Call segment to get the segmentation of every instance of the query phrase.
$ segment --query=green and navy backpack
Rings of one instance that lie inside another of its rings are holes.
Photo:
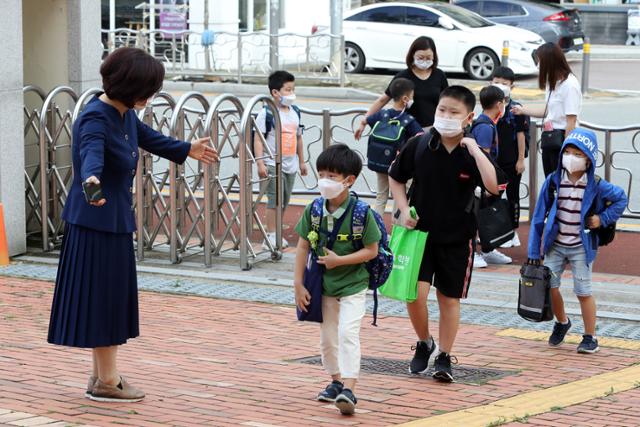
[[[393,265],[393,255],[389,247],[389,239],[383,219],[375,210],[371,210],[377,226],[381,234],[378,247],[378,253],[376,257],[366,263],[366,268],[369,273],[369,283],[368,288],[374,291],[373,325],[377,327],[377,310],[378,306],[377,289],[385,283],[391,272]],[[365,247],[362,240],[367,221],[370,206],[366,203],[358,199],[356,194],[352,192],[351,196],[356,198],[352,213],[350,232],[349,234],[337,234],[336,241],[352,241],[355,250],[357,251]],[[327,233],[319,229],[322,222],[323,208],[325,202],[324,198],[320,197],[313,200],[310,211],[312,228],[319,233]]]
[[[387,173],[390,166],[395,158],[398,151],[406,139],[406,127],[415,119],[410,114],[403,112],[398,115],[392,116],[392,110],[383,111],[381,119],[376,122],[372,129],[368,140],[367,159],[367,165],[369,169],[376,172]]]

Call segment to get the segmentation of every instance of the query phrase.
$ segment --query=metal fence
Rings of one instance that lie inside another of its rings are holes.
[[[344,36],[324,33],[309,35],[284,33],[273,36],[264,32],[238,33],[224,32],[206,33],[190,31],[168,33],[158,30],[133,30],[121,28],[112,31],[103,29],[103,52],[107,54],[120,47],[137,47],[145,50],[164,63],[169,77],[210,76],[236,79],[240,84],[244,79],[264,77],[274,71],[270,62],[270,46],[276,46],[277,69],[282,69],[294,72],[298,78],[313,80],[344,86],[345,82],[344,57]],[[340,45],[339,54],[332,55],[336,44]]]
[[[144,259],[149,253],[176,263],[187,257],[210,267],[214,257],[230,255],[239,259],[241,268],[248,269],[257,258],[280,259],[282,243],[282,210],[277,210],[276,246],[268,242],[261,215],[264,207],[265,189],[260,178],[254,172],[257,159],[254,155],[252,137],[265,146],[264,154],[275,160],[277,195],[282,195],[281,153],[270,151],[256,125],[255,116],[259,108],[270,108],[274,116],[276,129],[281,128],[276,106],[269,96],[255,96],[245,105],[233,94],[223,94],[211,100],[197,92],[188,92],[177,99],[162,91],[139,115],[141,120],[164,134],[187,141],[207,135],[221,156],[221,162],[207,166],[189,159],[184,165],[176,165],[141,150],[135,183],[136,247],[138,259]],[[86,103],[99,89],[92,89],[78,95],[70,87],[59,87],[46,94],[36,86],[24,87],[25,101],[25,187],[27,227],[31,243],[37,241],[45,252],[54,249],[61,241],[63,230],[61,215],[71,183],[71,131],[74,121]],[[294,193],[316,195],[318,174],[314,166],[318,154],[332,143],[347,142],[357,150],[365,162],[366,138],[355,144],[353,132],[365,110],[303,110],[305,157],[310,174],[306,177],[299,177]],[[581,123],[599,133],[602,148],[597,171],[605,178],[625,188],[630,200],[624,217],[640,220],[640,200],[633,183],[635,170],[640,162],[640,126],[613,128]],[[540,183],[544,178],[539,167],[539,128],[533,126],[528,171],[521,188],[524,209],[535,205]],[[365,168],[356,188],[361,197],[374,197],[375,175]]]

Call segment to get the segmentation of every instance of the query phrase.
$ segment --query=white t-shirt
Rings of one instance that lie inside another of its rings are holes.
[[[548,100],[547,113],[545,118],[545,122],[550,122],[553,129],[565,130],[567,127],[566,115],[574,115],[578,116],[581,111],[582,101],[582,97],[580,84],[577,79],[573,74],[569,74],[566,80],[557,83],[555,89],[550,94],[547,87],[546,96]]]
[[[289,174],[298,172],[299,166],[297,151],[297,136],[301,135],[300,122],[298,115],[293,108],[289,107],[288,112],[279,108],[282,130],[282,135],[281,140],[282,144],[282,171]],[[266,137],[266,142],[274,157],[266,157],[264,160],[265,165],[275,166],[275,156],[276,151],[274,125],[273,123],[270,131]],[[256,119],[258,130],[264,134],[266,130],[266,109],[262,108]],[[265,156],[268,154],[265,149]]]

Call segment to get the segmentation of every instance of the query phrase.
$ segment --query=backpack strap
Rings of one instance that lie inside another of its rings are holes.
[[[313,200],[310,210],[311,220],[311,227],[313,231],[319,232],[321,224],[323,214],[324,198],[320,197]]]
[[[368,217],[368,213],[370,208],[368,204],[360,200],[357,200],[353,210],[350,234],[350,239],[353,243],[354,249],[359,250],[364,247],[363,241],[363,237]]]
[[[266,137],[269,133],[275,126],[275,121],[270,109],[264,104],[265,114],[265,131],[264,136]],[[304,131],[304,126],[301,122],[301,113],[300,108],[296,105],[291,105],[291,107],[297,115],[299,120],[298,127]]]
[[[266,137],[275,126],[275,122],[274,117],[271,111],[266,104],[265,106],[264,104],[265,116],[265,129],[264,136]]]

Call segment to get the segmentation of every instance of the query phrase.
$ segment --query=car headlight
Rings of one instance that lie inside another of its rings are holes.
[[[510,41],[509,43],[509,47],[516,50],[526,51],[531,49],[531,48],[520,42],[516,41]]]

